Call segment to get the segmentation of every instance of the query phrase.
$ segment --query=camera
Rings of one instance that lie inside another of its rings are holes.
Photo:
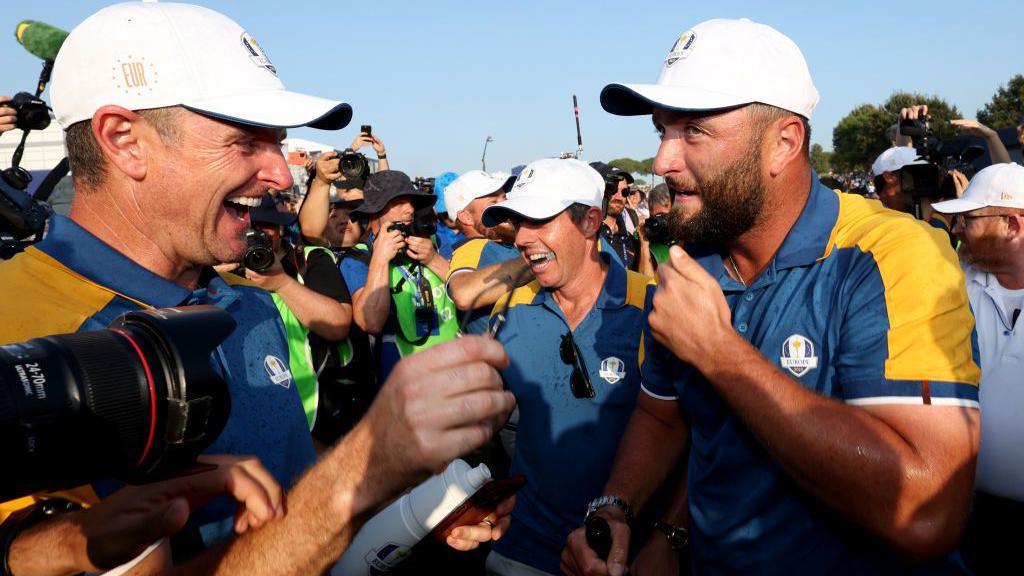
[[[256,272],[262,272],[270,268],[273,264],[275,260],[275,255],[272,241],[266,233],[257,229],[249,229],[246,233],[245,237],[246,243],[246,249],[243,258],[243,263],[245,267]]]
[[[672,240],[668,224],[668,213],[662,213],[650,217],[645,220],[643,226],[645,236],[649,242],[660,244],[670,244]]]
[[[38,491],[55,491],[110,477],[133,483],[155,481],[194,463],[198,455],[214,441],[226,424],[230,410],[230,397],[226,382],[213,371],[209,355],[235,329],[235,321],[224,311],[210,304],[186,307],[128,312],[114,321],[108,329],[43,337],[0,347],[0,456],[8,471],[0,476],[0,502]]]
[[[37,130],[42,130],[48,127],[51,121],[47,104],[41,99],[26,92],[19,92],[3,105],[14,109],[16,113],[16,128],[24,131]]]
[[[436,233],[437,227],[437,221],[431,206],[427,206],[416,210],[412,221],[408,223],[400,222],[392,222],[388,227],[388,231],[397,230],[405,237],[412,236],[424,238],[430,238]]]
[[[370,175],[369,164],[365,155],[354,151],[349,147],[340,154],[339,169],[346,180],[363,181]]]
[[[956,194],[954,183],[948,172],[956,169],[970,178],[976,171],[973,161],[986,153],[983,147],[971,145],[961,139],[944,142],[934,134],[928,115],[918,119],[902,119],[900,123],[900,134],[914,138],[915,152],[928,164],[914,164],[905,166],[899,170],[900,190],[916,199],[921,198],[937,199],[954,198]]]

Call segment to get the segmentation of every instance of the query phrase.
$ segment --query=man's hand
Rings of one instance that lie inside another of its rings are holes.
[[[515,503],[515,496],[513,495],[500,503],[496,510],[477,525],[467,526],[461,526],[454,529],[447,539],[448,545],[457,550],[466,551],[475,549],[482,543],[499,540],[506,531],[510,523],[510,516]]]
[[[653,307],[648,319],[654,338],[667,347],[680,359],[700,369],[702,365],[717,358],[721,350],[719,346],[722,338],[734,333],[731,323],[731,314],[725,298],[717,282],[695,261],[678,246],[672,246],[669,260],[658,267],[659,284],[653,300]]]
[[[11,100],[11,97],[7,96],[0,96],[0,134],[14,129],[16,125],[16,111],[11,107],[2,105],[2,104]]]
[[[273,263],[271,267],[261,272],[257,272],[247,268],[244,269],[246,278],[269,292],[276,292],[293,279],[286,274],[280,261],[279,257],[275,254]]]
[[[960,171],[953,169],[948,173],[953,180],[957,198],[962,197],[963,193],[966,189],[969,183],[968,178]]]
[[[42,566],[48,562],[63,564],[57,556],[68,555],[74,572],[95,572],[110,569],[133,559],[154,542],[178,532],[185,524],[191,511],[222,495],[230,496],[240,503],[234,526],[237,533],[259,528],[267,522],[285,515],[283,492],[271,475],[254,457],[211,456],[202,458],[201,462],[212,464],[215,468],[151,484],[125,487],[88,509],[72,513],[65,518],[56,518],[53,523],[67,524],[59,543],[59,549],[39,550],[42,535],[52,523],[48,522],[33,527],[20,534],[12,545],[10,561],[12,571],[17,574],[46,573]],[[46,560],[39,555],[54,556]]]
[[[331,184],[342,177],[340,170],[340,160],[337,152],[333,151],[328,151],[321,153],[316,162],[316,178],[322,182],[327,184]]]
[[[403,236],[399,230],[389,230],[390,222],[386,220],[382,222],[380,232],[376,237],[374,241],[373,252],[373,259],[379,257],[384,259],[384,262],[389,262],[395,258],[401,251],[407,249],[407,238]]]
[[[915,120],[928,114],[928,106],[923,104],[918,105],[913,105],[909,107],[901,109],[900,116],[901,119],[910,119]]]
[[[566,546],[562,552],[560,566],[563,574],[585,576],[622,576],[625,572],[631,531],[621,510],[613,506],[606,506],[596,511],[594,515],[602,517],[608,522],[612,538],[612,542],[607,561],[601,560],[587,542],[584,527],[577,528],[568,537]]]
[[[386,152],[384,145],[380,139],[375,135],[369,135],[364,132],[360,132],[355,138],[352,143],[351,148],[353,151],[357,151],[362,148],[368,146],[372,146],[374,150],[378,155],[383,154]]]
[[[385,499],[408,487],[415,485],[429,475],[440,473],[453,459],[482,446],[503,424],[515,404],[514,395],[504,390],[498,371],[508,366],[508,358],[502,345],[493,339],[477,336],[466,336],[432,347],[428,353],[420,353],[404,358],[394,368],[365,417],[349,435],[356,441],[368,434],[368,441],[373,450],[373,458],[366,462],[370,469],[364,476]]]
[[[975,136],[987,139],[996,134],[994,130],[989,127],[982,124],[977,119],[954,119],[950,121],[950,125],[955,127],[962,131]]]
[[[432,241],[428,238],[424,238],[413,236],[406,237],[406,254],[412,259],[427,266],[437,253]]]

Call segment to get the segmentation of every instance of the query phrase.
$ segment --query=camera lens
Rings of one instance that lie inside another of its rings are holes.
[[[259,230],[249,230],[246,234],[246,241],[247,245],[243,260],[245,267],[256,272],[261,272],[267,270],[273,265],[275,258],[272,241],[267,234]]]
[[[210,354],[236,326],[234,320],[218,307],[204,306],[131,312],[117,319],[110,329],[45,337],[0,347],[0,456],[8,472],[0,476],[0,501],[42,490],[57,490],[83,484],[95,479],[115,477],[130,482],[154,480],[189,464],[221,433],[231,408],[226,383],[211,369]]]

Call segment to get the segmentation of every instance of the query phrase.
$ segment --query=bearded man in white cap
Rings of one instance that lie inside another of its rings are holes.
[[[966,286],[976,321],[982,371],[980,401],[983,413],[974,505],[960,548],[970,568],[977,574],[1013,573],[1024,567],[1019,558],[1018,526],[1024,518],[1024,462],[1020,457],[1020,447],[1024,442],[1024,395],[1021,372],[1024,355],[1024,329],[1019,330],[1021,310],[1024,306],[1024,167],[1010,162],[990,166],[978,172],[970,182],[961,198],[932,205],[936,211],[957,216],[954,231],[962,241],[961,254],[965,262]]]
[[[212,303],[230,314],[238,325],[211,357],[211,365],[226,381],[233,404],[225,428],[209,448],[210,452],[258,455],[267,470],[251,469],[247,504],[256,505],[274,492],[273,505],[258,507],[257,516],[238,515],[232,501],[204,507],[189,534],[202,547],[244,530],[242,537],[201,557],[189,573],[216,567],[232,573],[319,573],[329,566],[372,510],[459,455],[482,444],[514,405],[495,371],[507,361],[500,345],[481,338],[462,339],[397,368],[360,424],[318,462],[289,367],[284,327],[268,293],[251,286],[236,285],[214,273],[212,264],[240,261],[245,251],[250,209],[267,190],[289,190],[293,183],[280,147],[286,128],[300,126],[337,130],[352,118],[349,104],[286,91],[273,64],[250,33],[221,13],[187,4],[134,2],[105,7],[70,32],[55,61],[50,95],[57,119],[64,128],[76,192],[69,217],[52,216],[45,240],[0,265],[0,344],[53,334],[102,328],[125,311]],[[93,572],[108,568],[139,553],[155,539],[181,530],[191,508],[211,499],[185,492],[156,499],[138,497],[79,513],[59,514],[38,525],[4,526],[2,569],[16,574]],[[497,516],[478,526],[462,527],[449,542],[465,549],[500,533],[503,522]],[[278,485],[289,489],[286,516]],[[191,422],[188,430],[197,434],[203,423]],[[283,515],[258,531],[246,530]],[[463,407],[456,414],[449,401]]]
[[[867,574],[948,573],[956,570],[945,556],[956,543],[969,507],[978,440],[977,367],[971,342],[972,320],[955,253],[938,231],[859,196],[836,193],[820,184],[809,162],[810,115],[819,98],[801,51],[790,39],[769,26],[745,20],[704,21],[681,35],[664,61],[657,85],[606,85],[600,98],[606,111],[622,115],[650,115],[662,139],[653,165],[675,194],[669,227],[686,248],[671,247],[669,260],[658,267],[659,283],[644,339],[643,386],[603,495],[591,504],[589,514],[608,521],[613,543],[606,563],[587,544],[583,527],[572,533],[561,559],[564,573],[622,575],[628,556],[629,513],[641,507],[681,458],[687,454],[687,488],[664,513],[663,565],[675,561],[670,549],[684,546],[688,529],[695,574]]]

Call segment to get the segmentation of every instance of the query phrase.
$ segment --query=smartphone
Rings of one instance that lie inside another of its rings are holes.
[[[362,125],[359,132],[367,134],[369,137],[371,134],[371,129],[372,131],[371,125]]]
[[[497,506],[506,499],[517,492],[525,483],[525,477],[520,475],[508,478],[490,481],[481,488],[447,516],[432,530],[431,535],[437,542],[446,543],[448,537],[456,527],[479,524],[485,518],[496,510]]]

